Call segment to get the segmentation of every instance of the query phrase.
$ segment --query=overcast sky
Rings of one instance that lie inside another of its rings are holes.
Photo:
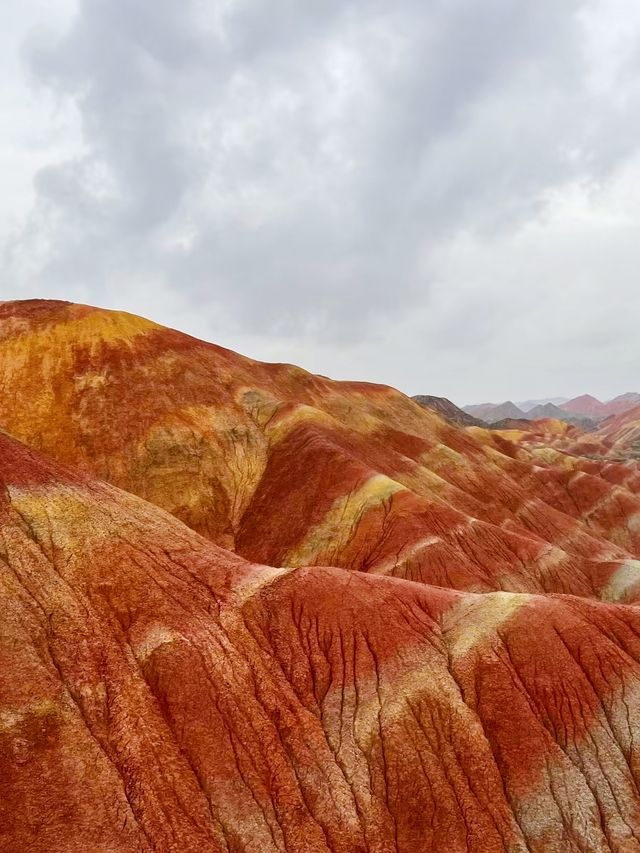
[[[387,382],[409,393],[434,393],[462,403],[591,392],[604,398],[640,388],[640,4],[635,0],[123,0],[7,0],[0,12],[0,298],[52,297],[129,310],[264,360],[291,361],[323,375]]]

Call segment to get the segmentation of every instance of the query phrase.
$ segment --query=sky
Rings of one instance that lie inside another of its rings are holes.
[[[263,360],[292,362],[323,375],[388,383],[405,392],[445,395],[459,404],[591,393],[604,399],[640,387],[640,3],[632,0],[284,0],[9,0],[0,11],[0,299],[59,298],[130,311]]]

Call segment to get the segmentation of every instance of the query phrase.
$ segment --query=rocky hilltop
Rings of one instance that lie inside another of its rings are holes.
[[[485,426],[485,423],[480,419],[472,416],[457,406],[447,398],[430,395],[416,395],[411,398],[419,405],[431,410],[442,416],[446,420],[452,423],[462,426]]]
[[[554,420],[532,422],[526,431],[457,427],[389,387],[332,382],[289,365],[266,365],[129,315],[62,303],[23,302],[0,305],[0,607],[0,850],[5,851],[376,851],[627,851],[639,848],[640,618],[640,469],[634,460],[571,451],[584,437],[576,427]]]

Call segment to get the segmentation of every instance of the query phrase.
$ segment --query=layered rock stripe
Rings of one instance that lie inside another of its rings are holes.
[[[540,424],[528,436],[454,427],[391,388],[355,383],[335,383],[288,365],[264,365],[128,315],[61,303],[31,302],[0,305],[0,594],[0,850],[5,851],[401,851],[639,851],[640,632],[637,533],[639,475],[635,462],[583,457],[562,447],[564,427]]]
[[[611,588],[610,580],[639,556],[640,482],[635,475],[615,483],[594,470],[584,477],[582,457],[563,454],[544,456],[554,445],[527,449],[511,436],[480,429],[460,430],[391,388],[363,383],[337,383],[292,366],[262,364],[131,315],[63,303],[30,301],[0,305],[0,403],[3,428],[26,444],[160,506],[207,538],[252,560],[273,565],[326,564],[474,591],[560,592],[599,597]],[[636,594],[633,583],[623,594],[628,601]]]
[[[120,850],[215,851],[631,850],[639,848],[637,729],[640,711],[640,619],[634,607],[604,604],[573,596],[461,592],[331,567],[276,569],[251,564],[204,539],[166,513],[133,496],[47,462],[3,436],[0,535],[1,640],[0,723],[0,849],[40,851]]]

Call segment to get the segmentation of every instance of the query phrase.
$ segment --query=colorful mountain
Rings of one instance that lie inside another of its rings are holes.
[[[638,823],[637,764],[631,759],[640,713],[640,694],[630,688],[640,677],[640,616],[636,608],[573,597],[501,592],[478,595],[329,567],[275,569],[248,563],[211,543],[144,501],[42,458],[6,437],[0,437],[2,492],[0,523],[3,545],[0,710],[0,846],[2,850],[260,851],[632,849]]]
[[[574,454],[607,457],[613,459],[632,460],[640,457],[640,405],[617,415],[613,415],[601,422],[597,431],[587,436],[579,436],[567,449]]]
[[[538,454],[530,455],[486,429],[461,430],[393,389],[369,384],[333,382],[290,365],[265,365],[130,315],[61,303],[22,302],[0,307],[0,406],[6,431],[35,449],[158,505],[210,540],[255,562],[276,566],[332,565],[472,591],[508,590],[599,595],[613,573],[640,547],[640,530],[626,528],[629,517],[640,511],[640,496],[631,491],[611,506],[602,500],[612,486],[596,477],[579,484],[573,501],[567,502],[565,485],[551,495],[549,479],[575,479],[580,462],[569,459],[545,472]]]
[[[576,427],[556,420],[528,421],[526,431],[459,428],[390,387],[330,381],[289,365],[266,365],[129,315],[63,303],[32,301],[0,305],[0,656],[0,851],[286,851],[565,851],[634,850],[640,839],[640,766],[636,754],[640,717],[640,515],[640,469],[636,461],[572,453],[568,447],[586,437]]]

